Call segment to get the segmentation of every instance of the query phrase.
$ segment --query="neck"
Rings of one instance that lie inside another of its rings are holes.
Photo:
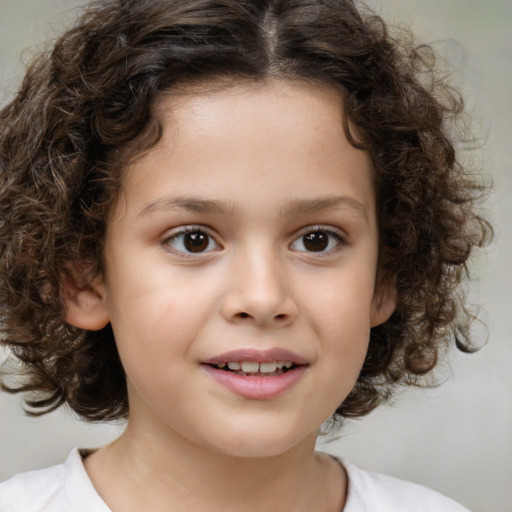
[[[312,435],[290,449],[278,455],[267,457],[237,457],[209,447],[199,446],[174,432],[162,431],[130,421],[124,434],[115,442],[99,450],[86,460],[86,468],[97,491],[113,511],[129,512],[144,509],[156,512],[179,511],[212,512],[217,510],[252,512],[273,510],[316,511],[333,511],[338,512],[342,509],[344,476],[333,460],[314,452],[316,435]]]

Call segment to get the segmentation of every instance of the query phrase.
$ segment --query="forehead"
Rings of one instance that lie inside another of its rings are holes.
[[[169,194],[182,197],[197,193],[233,203],[242,202],[249,187],[252,195],[262,194],[267,202],[275,196],[276,201],[284,200],[284,191],[288,193],[287,201],[337,194],[360,196],[359,200],[370,213],[374,213],[373,169],[368,154],[351,146],[346,137],[343,125],[343,97],[341,92],[324,84],[295,82],[286,80],[271,80],[264,82],[245,82],[211,87],[201,86],[161,95],[154,106],[154,112],[163,127],[163,134],[157,145],[127,169],[123,181],[125,190],[142,209],[167,187]]]
[[[302,136],[311,140],[311,136],[314,131],[317,138],[324,137],[335,127],[337,132],[343,129],[343,92],[339,89],[320,82],[293,81],[288,79],[269,79],[262,81],[244,80],[238,81],[228,80],[188,87],[182,86],[168,94],[162,94],[155,103],[154,113],[159,118],[168,134],[172,137],[182,136],[181,143],[197,142],[197,137],[206,137],[210,140],[213,133],[220,139],[227,135],[232,135],[230,130],[235,126],[239,128],[237,135],[248,142],[258,141],[268,143],[267,133],[269,129],[290,133],[290,141]],[[179,132],[180,125],[185,128],[193,122],[195,130],[193,139],[186,141],[186,131]],[[261,127],[266,127],[267,131],[261,131]]]

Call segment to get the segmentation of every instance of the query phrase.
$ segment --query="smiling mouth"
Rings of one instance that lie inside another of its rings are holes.
[[[300,366],[291,361],[260,362],[248,361],[229,361],[215,364],[209,364],[210,367],[243,376],[252,377],[270,377],[284,374],[285,373]]]

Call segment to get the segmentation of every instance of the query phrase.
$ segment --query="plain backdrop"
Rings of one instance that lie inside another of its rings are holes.
[[[319,448],[350,459],[366,469],[383,472],[427,485],[454,498],[475,512],[512,512],[512,342],[512,160],[510,153],[512,138],[512,0],[374,0],[370,3],[390,22],[412,28],[419,38],[434,45],[455,67],[455,77],[462,85],[484,145],[476,156],[483,170],[493,177],[494,189],[488,207],[496,228],[496,240],[488,250],[478,258],[472,269],[480,278],[472,284],[471,299],[485,308],[489,342],[478,354],[466,355],[452,351],[449,364],[440,371],[444,384],[434,390],[406,391],[393,406],[382,407],[365,419],[347,424],[336,440],[319,442]],[[73,446],[92,447],[104,443],[118,435],[122,427],[118,425],[83,425],[62,410],[37,420],[23,416],[20,398],[0,393],[0,481],[18,472],[61,462]],[[0,103],[5,103],[15,91],[23,72],[24,65],[36,49],[55,36],[74,17],[74,8],[80,2],[71,0],[0,0]]]

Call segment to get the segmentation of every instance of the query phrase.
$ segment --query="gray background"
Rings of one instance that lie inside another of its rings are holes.
[[[371,3],[389,20],[412,28],[419,38],[428,41],[440,41],[435,46],[456,65],[456,77],[464,86],[469,108],[473,113],[476,127],[485,143],[476,156],[482,167],[495,181],[489,208],[496,230],[496,240],[488,251],[480,256],[473,269],[481,278],[472,284],[471,298],[485,308],[489,334],[489,344],[474,356],[452,352],[449,363],[439,371],[445,383],[434,390],[405,392],[392,407],[384,407],[362,420],[348,424],[337,440],[319,443],[320,449],[347,457],[367,469],[383,472],[425,484],[453,497],[475,512],[512,512],[512,344],[510,340],[512,330],[512,235],[511,220],[512,179],[510,150],[512,129],[512,0],[375,0]],[[0,481],[21,471],[61,462],[73,445],[91,447],[108,441],[120,432],[120,425],[95,426],[80,424],[63,410],[36,420],[22,415],[19,398],[0,393]],[[25,63],[35,49],[56,35],[73,16],[73,7],[80,2],[69,0],[0,0],[0,102],[5,102],[16,88]]]

